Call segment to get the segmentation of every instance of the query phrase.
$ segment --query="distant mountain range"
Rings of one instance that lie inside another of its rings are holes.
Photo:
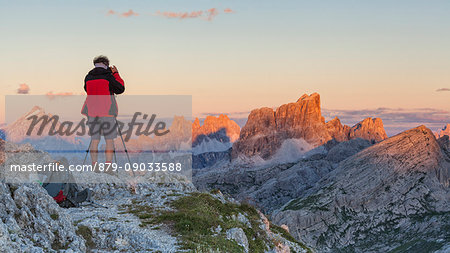
[[[287,146],[299,149],[297,153],[305,153],[311,149],[322,145],[331,140],[342,141],[358,138],[366,139],[374,143],[387,138],[381,118],[367,118],[352,126],[343,125],[337,117],[327,122],[321,114],[320,95],[315,93],[310,95],[304,94],[294,103],[283,104],[274,110],[267,107],[256,109],[251,112],[245,125],[240,129],[238,124],[226,115],[222,114],[217,117],[207,115],[201,126],[200,121],[197,117],[192,123],[183,119],[175,119],[171,124],[177,124],[177,127],[170,127],[172,132],[171,137],[156,138],[139,138],[131,141],[129,145],[131,150],[167,148],[181,145],[181,143],[176,144],[168,142],[175,142],[179,139],[186,143],[191,142],[193,154],[197,155],[215,152],[227,152],[233,146],[231,158],[258,156],[266,160],[272,158],[284,144],[291,143]],[[29,126],[27,118],[33,115],[40,117],[45,115],[52,117],[41,108],[36,106],[12,123],[1,128],[2,136],[15,143],[32,142],[38,148],[45,148],[49,146],[57,147],[74,145],[78,147],[81,143],[80,139],[75,136],[53,136],[50,144],[46,135],[39,136],[36,134],[38,129],[34,129],[30,136],[25,136]],[[437,138],[450,134],[450,123],[436,134]],[[190,140],[186,139],[185,133],[191,131],[192,135]],[[297,140],[303,140],[310,144],[306,147]],[[48,133],[49,125],[44,129],[44,133]],[[60,121],[55,126],[60,128]],[[44,138],[48,142],[43,142]]]
[[[45,112],[43,108],[35,106],[27,113],[18,118],[17,120],[12,123],[1,128],[0,130],[4,136],[3,137],[10,142],[17,143],[28,143],[32,145],[37,149],[42,150],[49,150],[58,152],[83,150],[85,148],[81,139],[74,135],[66,135],[62,136],[58,134],[51,136],[48,135],[49,131],[53,124],[53,122],[46,124],[41,134],[39,133],[41,124],[38,124],[34,127],[29,135],[27,135],[31,122],[28,118],[36,115],[38,119],[45,116],[52,117],[53,115]],[[54,129],[58,130],[61,126],[61,122],[55,120]]]
[[[33,128],[31,133],[27,136],[27,131],[29,130],[31,121],[27,119],[33,116],[37,116],[38,119],[47,116],[50,118],[54,115],[45,112],[44,109],[38,106],[35,106],[27,113],[21,116],[14,122],[1,128],[2,131],[6,134],[6,138],[11,142],[19,143],[27,139],[36,140],[41,139],[48,136],[49,130],[52,126],[53,122],[49,122],[45,127],[42,132],[42,134],[38,134],[41,124],[38,124]],[[74,135],[68,136],[61,136],[57,134],[54,137],[69,143],[76,144],[78,143]],[[58,130],[61,125],[58,120],[55,124],[55,129]]]

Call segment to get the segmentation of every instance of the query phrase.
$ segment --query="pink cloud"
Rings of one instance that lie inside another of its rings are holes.
[[[105,14],[109,16],[110,15],[116,15],[120,17],[124,17],[126,18],[134,16],[138,16],[139,14],[135,12],[131,9],[129,11],[121,13],[117,12],[113,10],[110,10]]]
[[[230,9],[231,8],[226,8],[224,11],[224,13],[234,13],[234,10]]]
[[[209,21],[213,20],[216,16],[220,14],[220,11],[216,8],[211,8],[205,11],[201,10],[189,12],[174,12],[168,11],[160,12],[162,11],[158,11],[153,15],[174,19],[181,19],[179,20],[194,18],[202,18]],[[223,13],[234,13],[233,9],[228,8],[223,11]]]
[[[450,91],[450,88],[440,88],[435,91],[439,92]]]
[[[217,16],[219,12],[218,11],[216,8],[212,8],[207,11],[208,15],[207,20],[210,21],[216,16]]]
[[[120,15],[123,17],[125,17],[138,16],[139,14],[130,9],[128,12],[125,12]]]
[[[210,21],[214,19],[218,15],[221,13],[225,13],[227,14],[234,13],[234,10],[227,8],[220,12],[217,8],[211,8],[207,10],[201,10],[186,12],[158,11],[151,15],[166,17],[166,18],[183,20],[184,19],[201,18]],[[139,14],[131,9],[129,11],[121,13],[110,9],[106,14],[107,16],[114,15],[120,17],[124,17],[126,18],[134,16],[139,16]]]
[[[169,18],[176,18],[180,19],[193,18],[197,18],[203,15],[203,11],[182,12],[172,12],[168,11],[164,12],[157,11],[155,15],[162,16]]]
[[[20,94],[28,94],[30,89],[30,88],[27,84],[23,83],[24,84],[20,84],[18,90],[17,88],[17,93]]]

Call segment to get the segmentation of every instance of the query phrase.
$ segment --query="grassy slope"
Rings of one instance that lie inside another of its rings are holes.
[[[263,252],[267,249],[267,245],[273,245],[278,243],[267,237],[266,233],[261,227],[261,219],[256,209],[247,204],[237,204],[229,202],[223,203],[210,194],[195,192],[177,199],[170,204],[174,211],[168,211],[160,212],[136,202],[132,205],[124,207],[125,212],[133,213],[140,218],[143,226],[156,226],[159,224],[168,224],[180,238],[182,242],[182,249],[191,250],[198,252],[244,252],[243,247],[239,245],[234,241],[226,239],[226,235],[225,231],[231,228],[242,228],[246,235],[249,243],[249,252]],[[278,226],[271,225],[271,231],[290,241],[298,244],[308,250],[304,245],[297,241],[288,233]],[[250,226],[240,222],[235,218],[239,213],[244,215],[249,219]],[[215,230],[220,226],[221,230]]]

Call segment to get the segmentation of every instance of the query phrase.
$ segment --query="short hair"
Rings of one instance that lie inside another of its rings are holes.
[[[109,61],[108,57],[107,57],[103,55],[98,55],[100,56],[96,56],[93,61],[94,66],[97,63],[102,63],[106,65],[107,66],[109,66]]]

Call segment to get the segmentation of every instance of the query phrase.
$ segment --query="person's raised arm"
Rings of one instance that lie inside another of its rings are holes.
[[[124,82],[122,78],[120,76],[115,66],[113,66],[111,67],[112,75],[111,80],[109,80],[110,84],[110,89],[113,93],[118,94],[120,94],[124,92],[125,90]]]

